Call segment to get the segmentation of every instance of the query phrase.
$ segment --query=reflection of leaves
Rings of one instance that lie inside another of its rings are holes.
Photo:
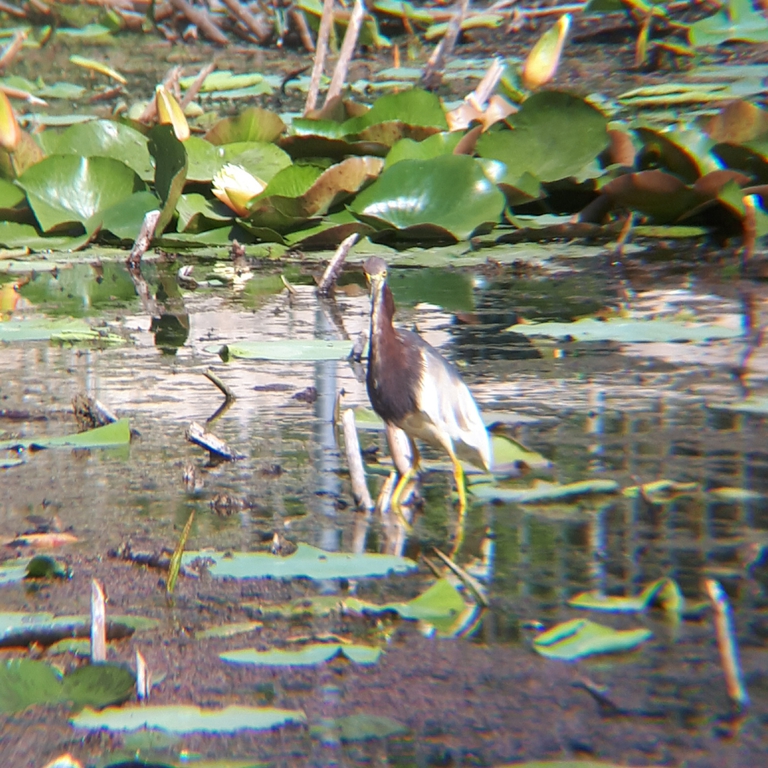
[[[501,501],[515,503],[540,503],[573,502],[582,497],[595,494],[613,494],[618,492],[619,487],[618,483],[612,480],[587,480],[563,485],[541,482],[537,483],[531,488],[512,488],[500,487],[487,483],[477,483],[470,486],[471,495],[481,499]]]
[[[534,638],[533,646],[536,651],[545,657],[570,661],[595,654],[620,652],[632,650],[652,636],[651,631],[646,629],[618,630],[583,619],[574,619],[557,625]]]

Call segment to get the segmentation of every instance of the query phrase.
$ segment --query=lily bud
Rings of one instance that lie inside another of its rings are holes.
[[[156,86],[156,105],[158,116],[158,122],[161,124],[170,124],[173,128],[175,135],[179,141],[186,141],[190,136],[190,131],[188,123],[181,107],[178,102],[170,92],[162,85]]]
[[[4,92],[0,91],[0,148],[10,153],[14,152],[19,146],[22,139],[22,133],[12,107],[8,98]]]
[[[564,14],[553,27],[543,34],[531,50],[523,66],[522,73],[522,82],[527,89],[534,90],[549,82],[555,75],[570,26],[571,20],[570,14]]]
[[[249,211],[247,206],[250,200],[258,195],[266,188],[266,184],[239,165],[227,164],[220,169],[214,176],[212,190],[217,198],[240,216],[247,216]]]

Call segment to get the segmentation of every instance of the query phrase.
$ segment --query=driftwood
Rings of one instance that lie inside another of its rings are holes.
[[[186,439],[191,442],[209,451],[212,458],[222,459],[228,461],[232,461],[245,458],[245,456],[233,450],[222,440],[212,433],[206,431],[201,425],[196,422],[192,422],[186,431]]]

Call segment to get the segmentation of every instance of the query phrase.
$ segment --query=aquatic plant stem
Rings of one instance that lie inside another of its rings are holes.
[[[353,8],[340,53],[325,100],[324,104],[328,104],[330,100],[340,95],[347,75],[348,70],[357,42],[365,10],[363,0],[355,0]]]

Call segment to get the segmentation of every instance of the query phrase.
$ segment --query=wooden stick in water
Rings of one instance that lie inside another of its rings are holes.
[[[343,414],[342,420],[347,458],[352,486],[353,495],[358,508],[370,512],[375,507],[368,490],[355,421],[355,415],[353,409],[346,409]]]
[[[316,108],[319,92],[320,82],[327,53],[331,30],[334,19],[334,0],[324,0],[320,26],[318,33],[317,43],[309,87],[303,114],[306,115]]]
[[[749,703],[749,697],[743,682],[738,656],[738,650],[735,636],[731,609],[726,595],[718,581],[711,579],[705,579],[705,586],[713,607],[716,636],[727,687],[728,695],[740,710],[746,708]]]
[[[351,60],[353,56],[363,18],[365,13],[365,8],[362,0],[355,0],[352,12],[342,45],[340,53],[324,103],[328,104],[330,100],[341,94]]]

